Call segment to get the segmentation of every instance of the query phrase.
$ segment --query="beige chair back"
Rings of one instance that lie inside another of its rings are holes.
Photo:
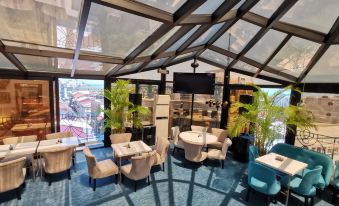
[[[85,155],[88,167],[88,172],[91,177],[93,177],[93,176],[95,172],[95,168],[97,161],[95,156],[93,155],[88,147],[85,147],[83,150],[84,155]]]
[[[47,133],[46,138],[47,140],[56,139],[71,137],[73,136],[72,132],[68,131],[64,132],[60,132],[48,134]]]
[[[191,125],[191,130],[194,131],[204,132],[205,131],[206,133],[207,129],[206,127],[205,127],[193,125]]]
[[[169,149],[170,143],[167,138],[163,137],[158,137],[157,140],[156,149],[155,147],[156,152],[160,155],[161,159],[164,160],[167,158],[168,151]]]
[[[24,182],[25,176],[25,165],[26,159],[27,158],[24,157],[10,161],[2,163],[0,163],[0,192],[4,192],[20,187],[23,182]]]
[[[211,131],[211,133],[217,137],[218,138],[218,142],[224,142],[227,137],[228,133],[227,134],[227,130],[216,128],[212,128]]]
[[[6,146],[6,144],[14,144],[21,143],[32,142],[37,141],[37,136],[35,135],[30,135],[28,136],[12,137],[5,138],[4,137],[3,142]]]
[[[184,142],[185,158],[188,160],[195,162],[199,162],[201,157],[201,155],[202,145],[200,145],[192,143],[186,142],[184,140],[183,144]]]
[[[178,143],[180,130],[178,126],[174,126],[176,127],[172,127],[171,130],[171,137],[173,140],[175,145],[176,144]]]
[[[55,149],[45,152],[41,153],[44,159],[45,165],[45,172],[49,173],[50,174],[61,172],[70,169],[71,165],[72,156],[73,152],[73,148],[71,147],[60,147],[62,148]]]
[[[229,147],[230,146],[232,145],[232,141],[228,138],[226,138],[223,144],[221,152],[224,158],[225,158]]]
[[[150,174],[151,168],[153,166],[155,159],[156,150],[153,151],[149,153],[145,153],[139,156],[135,156],[131,158],[132,163],[132,167],[130,173],[130,178],[136,180],[144,179],[145,178]]]
[[[129,142],[131,141],[132,133],[119,133],[115,134],[111,134],[110,136],[111,144],[115,144]]]

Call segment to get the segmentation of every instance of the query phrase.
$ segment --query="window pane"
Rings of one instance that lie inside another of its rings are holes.
[[[245,56],[261,63],[264,63],[268,58],[275,50],[283,40],[286,36],[287,34],[274,30],[270,30],[245,54]]]
[[[255,67],[244,62],[240,61],[238,61],[233,67],[236,69],[243,70],[241,71],[246,71],[252,73],[256,73],[258,69],[258,68]]]
[[[273,67],[279,70],[295,76],[299,76],[299,75],[305,68],[313,56],[320,45],[316,43],[300,38],[296,37],[292,37],[278,53],[272,60],[269,64],[269,66]]]
[[[161,46],[180,28],[182,28],[179,26],[177,26],[175,27],[154,43],[148,48],[143,52],[139,55],[142,56],[147,56],[151,55]]]
[[[61,1],[47,1],[31,0],[29,1],[0,1],[0,21],[3,29],[1,31],[0,38],[5,39],[28,42],[58,47],[74,49],[77,36],[77,31],[80,8],[83,2],[79,0]]]
[[[281,4],[282,2],[282,0],[261,0],[249,11],[265,17],[268,18],[270,18],[272,14],[276,11]]]
[[[4,56],[1,52],[0,55],[0,68],[3,69],[16,69],[16,67]]]
[[[118,73],[123,72],[127,72],[136,70],[142,63],[140,62],[138,63],[130,64],[125,66],[120,69]]]
[[[177,50],[187,39],[193,35],[193,33],[197,31],[197,30],[200,26],[201,25],[197,25],[193,28],[183,36],[176,42],[170,47],[165,51],[168,52],[172,52]]]
[[[161,78],[160,72],[159,74],[156,69],[154,70],[143,72],[135,73],[127,75],[119,76],[119,78],[136,79],[154,80],[160,80]]]
[[[208,60],[213,61],[219,64],[224,66],[228,66],[229,64],[233,59],[229,57],[223,55],[217,52],[211,50],[207,50],[201,54],[202,57]]]
[[[252,83],[258,85],[277,85],[279,84],[275,83],[264,80],[241,74],[233,72],[230,72],[230,84],[245,84]]]
[[[203,34],[196,40],[190,45],[190,47],[199,46],[207,43],[210,38],[224,25],[224,23],[220,23],[215,25],[214,25]]]
[[[329,47],[329,48],[316,64],[307,75],[303,81],[304,82],[325,83],[329,83],[333,82],[338,83],[339,81],[338,74],[339,76],[339,46],[337,45],[333,45]]]
[[[271,77],[277,79],[279,79],[291,82],[291,80],[285,78],[279,75],[273,74],[273,73],[262,70],[259,74],[264,76]]]
[[[333,24],[337,18],[339,13],[339,4],[337,0],[328,0],[324,1],[314,0],[299,0],[281,19],[281,21],[315,30],[325,33],[328,33]]]
[[[213,45],[217,46],[235,53],[239,53],[247,44],[259,30],[261,28],[253,24],[246,22],[242,20],[240,20],[235,24],[217,40]]]
[[[102,130],[104,119],[104,114],[99,110],[104,108],[104,99],[102,95],[104,88],[104,80],[72,79],[59,78],[59,96],[60,118],[60,132],[70,131],[73,135],[78,137],[81,142],[91,142],[104,139],[104,135]]]
[[[223,0],[208,0],[197,9],[192,13],[194,14],[211,14],[225,1]]]
[[[166,11],[170,13],[173,13],[179,8],[187,1],[185,0],[136,0],[142,3],[147,4],[153,7]]]
[[[28,80],[6,79],[0,79],[0,85],[1,89],[0,96],[0,140],[6,137],[20,136],[37,135],[39,141],[40,140],[45,139],[46,134],[50,133],[51,126],[50,105],[49,82],[40,80]]]
[[[142,17],[131,14],[94,3],[92,3],[91,6],[85,32],[87,39],[85,38],[82,44],[82,50],[91,51],[106,55],[125,58],[130,53],[141,43],[157,29],[162,23]]]
[[[169,58],[165,57],[167,58],[162,58],[151,61],[146,67],[146,68],[155,67],[159,67],[163,65],[163,63]]]
[[[171,61],[174,62],[175,62],[185,58],[192,57],[193,59],[193,56],[197,53],[195,52],[191,52],[189,53],[183,54],[178,56],[173,60]]]
[[[196,69],[196,73],[215,73],[215,83],[222,84],[224,83],[224,69],[222,69],[200,61],[199,64],[199,65]]]

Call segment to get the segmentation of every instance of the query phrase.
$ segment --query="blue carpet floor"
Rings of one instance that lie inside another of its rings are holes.
[[[207,206],[228,205],[232,206],[255,205],[265,205],[265,197],[259,194],[252,194],[249,203],[244,201],[246,194],[247,183],[246,169],[247,165],[233,160],[229,156],[225,162],[225,168],[221,169],[218,161],[206,161],[203,166],[185,162],[183,151],[178,151],[174,156],[169,155],[165,167],[165,173],[158,167],[153,167],[151,175],[151,185],[147,185],[146,181],[139,181],[137,192],[134,192],[134,183],[126,178],[124,184],[115,184],[114,177],[97,180],[97,188],[94,193],[88,182],[87,164],[82,152],[78,152],[77,157],[77,172],[72,171],[72,179],[68,180],[66,174],[57,175],[53,177],[53,181],[50,187],[44,178],[38,177],[34,183],[31,178],[26,178],[26,186],[22,191],[22,200],[17,200],[14,192],[9,192],[0,194],[0,205],[44,205],[117,205],[121,206],[128,205],[143,205],[147,206],[160,205],[198,205]],[[100,148],[91,150],[99,160],[112,158],[112,150],[109,148]],[[326,192],[323,196],[324,200],[316,199],[315,205],[329,205],[330,196],[330,192]],[[298,206],[303,204],[303,199],[293,195],[290,199],[289,205]],[[283,205],[284,200],[284,196],[280,195],[278,205]]]

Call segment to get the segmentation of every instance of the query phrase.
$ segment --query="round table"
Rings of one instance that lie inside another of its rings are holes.
[[[218,138],[216,136],[209,133],[205,133],[197,131],[188,131],[184,132],[181,132],[179,135],[179,136],[183,141],[195,144],[204,145],[210,144],[216,142]]]

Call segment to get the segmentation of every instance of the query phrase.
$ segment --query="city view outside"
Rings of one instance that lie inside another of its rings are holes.
[[[104,116],[99,110],[104,107],[104,99],[102,94],[104,89],[104,81],[102,80],[67,79],[59,79],[59,97],[60,119],[60,132],[68,131],[72,131],[73,135],[78,137],[82,142],[88,142],[100,140],[104,139],[102,128]]]

